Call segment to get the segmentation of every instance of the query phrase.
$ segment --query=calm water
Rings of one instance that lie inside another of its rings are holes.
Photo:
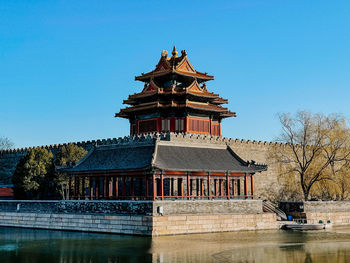
[[[172,236],[153,238],[111,235],[24,229],[16,228],[0,228],[0,263],[15,262],[43,262],[47,263],[60,262],[180,262],[274,262],[315,262],[319,263],[328,262],[350,262],[350,227],[346,228],[336,228],[325,231],[292,232],[280,231],[254,231],[227,233]]]

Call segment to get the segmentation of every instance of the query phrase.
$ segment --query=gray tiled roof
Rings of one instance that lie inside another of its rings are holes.
[[[215,148],[201,147],[173,146],[167,145],[158,145],[157,152],[153,165],[155,167],[162,170],[196,171],[217,171],[243,172],[252,173],[266,170],[266,166],[262,165],[249,165],[239,157],[228,147]]]
[[[219,146],[211,145],[203,147],[172,144],[157,143],[155,144],[145,144],[139,145],[135,144],[125,145],[115,145],[97,146],[86,155],[78,164],[71,168],[63,170],[76,173],[82,172],[139,170],[155,168],[162,170],[191,171],[214,171],[221,172],[225,171],[246,173],[253,173],[266,170],[267,166],[251,164],[244,161],[231,150],[228,146],[224,145]]]
[[[77,172],[100,171],[108,171],[114,170],[118,171],[129,170],[137,170],[146,168],[150,167],[154,150],[154,145],[144,145],[140,146],[130,145],[126,146],[122,145],[114,145],[110,146],[101,146],[97,147],[88,153],[77,165],[72,168],[65,170],[71,172]]]

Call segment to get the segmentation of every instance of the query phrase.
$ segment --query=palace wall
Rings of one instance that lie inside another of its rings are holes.
[[[99,201],[0,201],[0,226],[32,228],[59,230],[111,233],[139,235],[154,236],[180,234],[221,232],[230,231],[266,229],[278,229],[275,214],[267,213],[262,213],[262,200],[216,200],[214,201]]]
[[[143,142],[149,140],[163,140],[176,141],[176,143],[183,143],[187,146],[201,144],[227,144],[243,159],[249,161],[253,160],[257,163],[264,163],[268,165],[268,171],[255,174],[254,178],[255,190],[254,194],[256,198],[267,199],[271,197],[280,188],[277,179],[277,170],[276,166],[270,163],[268,159],[268,149],[276,143],[267,142],[231,139],[220,137],[204,135],[190,134],[164,133],[166,134],[151,134],[132,136],[127,136],[123,138],[119,138],[98,140],[86,141],[73,143],[84,148],[89,151],[96,145],[116,144],[137,143]],[[21,148],[19,149],[15,149],[3,151],[0,151],[0,185],[6,185],[12,183],[11,179],[16,166],[19,161],[30,148]],[[55,155],[61,145],[66,145],[64,144],[55,145],[41,146],[41,148],[45,148],[51,151]],[[279,147],[283,147],[282,143]]]

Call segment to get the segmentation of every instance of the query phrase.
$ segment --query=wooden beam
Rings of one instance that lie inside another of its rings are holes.
[[[163,174],[166,175],[186,175],[186,172],[180,171],[164,171]]]

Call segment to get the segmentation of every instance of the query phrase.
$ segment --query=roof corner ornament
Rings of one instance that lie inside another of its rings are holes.
[[[167,50],[163,50],[161,54],[162,57],[167,57],[168,53],[168,51]]]
[[[187,52],[184,50],[182,50],[181,53],[183,57],[186,56],[187,56]]]
[[[172,53],[173,57],[177,57],[178,51],[177,53],[176,46],[174,46],[173,49]]]

